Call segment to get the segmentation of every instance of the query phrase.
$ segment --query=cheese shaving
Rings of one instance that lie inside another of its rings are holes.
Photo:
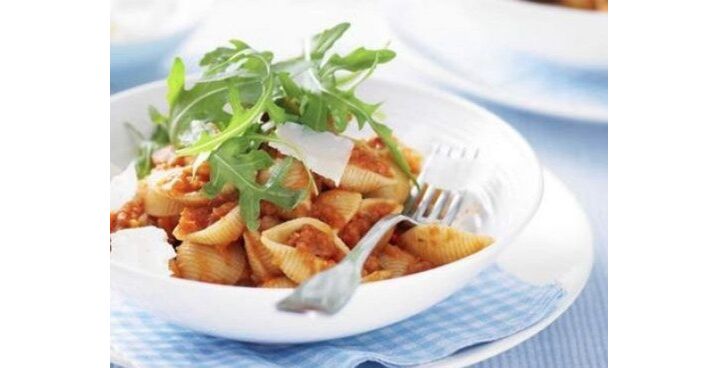
[[[350,157],[353,147],[353,140],[327,132],[317,132],[304,126],[293,123],[284,123],[275,130],[280,142],[271,142],[270,146],[284,154],[299,159],[310,170],[339,184]]]

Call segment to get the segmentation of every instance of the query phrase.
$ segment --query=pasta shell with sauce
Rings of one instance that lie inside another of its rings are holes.
[[[232,243],[225,246],[213,246],[194,243],[186,241],[176,248],[177,255],[171,266],[177,276],[181,278],[218,284],[232,285],[249,278],[249,269],[242,246],[238,243]]]
[[[292,235],[307,225],[312,227],[328,236],[335,248],[343,255],[347,254],[349,250],[345,245],[335,234],[330,226],[314,218],[298,218],[275,226],[265,231],[261,235],[261,242],[269,249],[273,256],[273,263],[278,266],[288,278],[297,283],[301,283],[308,278],[317,273],[335,264],[333,260],[322,258],[315,255],[309,252],[299,250],[288,244]]]
[[[296,207],[290,210],[280,209],[279,208],[278,215],[281,219],[286,220],[294,219],[302,217],[306,217],[309,213],[311,209],[312,203],[311,199],[308,194],[303,201],[299,203]]]
[[[243,235],[245,247],[250,268],[251,268],[253,280],[258,283],[262,283],[275,278],[283,276],[282,270],[278,266],[273,263],[273,255],[260,240],[260,234],[252,231],[246,231]]]
[[[268,288],[295,288],[298,284],[286,277],[282,276],[270,279],[259,284],[259,287]]]
[[[362,200],[358,210],[354,217],[338,232],[339,236],[350,248],[354,247],[376,222],[388,214],[397,214],[402,212],[403,206],[393,200],[381,198],[367,198]],[[376,249],[379,249],[389,241],[393,234],[394,228],[386,233],[380,241]]]
[[[302,163],[298,160],[291,158],[291,164],[283,179],[283,187],[295,190],[309,189],[309,191],[316,192],[316,188],[311,188],[312,184],[309,172]],[[311,208],[311,197],[309,192],[304,199],[294,208],[289,210],[278,208],[278,216],[285,220],[293,219],[307,216]],[[258,173],[258,182],[264,184],[272,174],[274,169],[278,168],[278,164],[283,160],[278,158],[275,165],[268,170],[263,170]]]
[[[394,181],[394,178],[387,177],[369,170],[348,163],[344,171],[339,184],[339,188],[362,193],[366,193],[371,192],[385,186],[393,185]]]
[[[416,265],[421,261],[417,257],[409,253],[394,245],[388,244],[379,255],[379,261],[382,269],[391,272],[392,277],[400,277],[412,273],[410,268]]]
[[[409,167],[410,171],[413,175],[418,175],[422,169],[423,161],[423,156],[417,151],[407,146],[396,140],[398,144],[400,152],[403,157],[407,163]],[[383,146],[374,148],[378,154],[391,162],[394,162],[392,155],[389,149]],[[400,169],[396,171],[401,172]]]
[[[363,277],[361,281],[362,283],[379,281],[389,279],[394,277],[391,271],[385,270],[379,270],[371,273]]]
[[[203,229],[188,233],[185,233],[179,224],[173,231],[173,236],[179,240],[209,245],[223,245],[237,240],[243,233],[245,225],[240,212],[239,206],[236,205],[226,214],[217,221]]]
[[[334,229],[339,229],[345,226],[360,209],[360,205],[363,199],[360,193],[348,191],[340,189],[331,189],[320,194],[315,200],[312,206],[311,216],[319,219],[329,225]]]
[[[404,249],[413,254],[436,265],[443,265],[460,259],[477,252],[492,244],[494,240],[490,236],[474,234],[450,227],[434,224],[429,225],[419,225],[407,231],[400,236],[400,244]]]
[[[381,187],[366,194],[368,198],[379,198],[390,199],[400,204],[404,204],[409,195],[411,187],[411,182],[400,170],[397,166],[393,164],[393,171],[395,174],[393,184]]]
[[[153,216],[162,217],[179,215],[184,206],[181,202],[173,198],[161,191],[156,182],[158,173],[155,173],[155,178],[153,174],[152,174],[147,178],[145,190],[143,192],[143,199],[146,213]]]
[[[146,178],[147,188],[145,196],[146,212],[151,215],[156,216],[170,216],[179,214],[183,207],[190,206],[201,206],[208,205],[212,200],[201,190],[185,193],[176,193],[173,189],[174,183],[179,180],[185,175],[189,175],[186,167],[177,167],[164,170],[155,170]],[[229,184],[223,187],[221,194],[228,194],[234,190],[233,185]]]
[[[378,189],[382,187],[391,185],[395,182],[395,177],[391,167],[391,161],[382,156],[375,150],[369,147],[364,142],[358,142],[353,149],[348,163],[340,180],[339,188],[362,193],[367,193]]]

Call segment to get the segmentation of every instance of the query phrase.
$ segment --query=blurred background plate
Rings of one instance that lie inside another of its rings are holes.
[[[569,9],[561,6],[538,4],[523,0],[480,0],[420,1],[399,0],[385,3],[387,24],[400,44],[393,47],[415,56],[410,59],[422,79],[455,92],[531,112],[579,121],[606,124],[607,117],[607,13],[595,11]]]
[[[111,43],[110,52],[111,66],[111,91],[116,92],[155,79],[161,74],[176,50],[188,37],[212,7],[214,0],[111,0],[111,25],[110,33]]]

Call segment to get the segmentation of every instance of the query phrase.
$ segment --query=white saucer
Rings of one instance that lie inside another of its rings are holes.
[[[570,307],[584,287],[592,270],[593,258],[593,239],[590,225],[584,212],[570,190],[551,172],[545,169],[545,189],[543,201],[537,213],[526,229],[508,249],[500,256],[498,263],[507,271],[528,282],[540,284],[556,281],[566,290],[566,294],[554,312],[536,324],[511,336],[489,343],[466,349],[444,359],[418,367],[428,368],[465,367],[485,360],[508,350],[542,331]]]
[[[519,344],[540,332],[560,316],[575,300],[587,282],[593,263],[593,247],[591,229],[585,214],[572,193],[555,175],[545,170],[545,190],[543,200],[537,213],[526,229],[517,239],[499,258],[498,262],[505,270],[530,283],[543,284],[557,281],[566,291],[566,295],[560,302],[556,311],[536,324],[511,336],[489,343],[466,349],[444,359],[420,366],[424,368],[451,367],[463,367],[474,364],[499,354]],[[122,354],[111,347],[110,352],[111,363],[128,368],[132,368]]]
[[[607,70],[600,68],[584,68],[554,61],[504,48],[501,43],[472,39],[479,34],[464,34],[463,42],[458,41],[457,35],[434,22],[435,26],[425,26],[431,18],[444,16],[429,12],[421,7],[410,7],[403,1],[385,3],[386,22],[398,42],[391,46],[413,70],[392,70],[413,78],[464,95],[522,110],[584,123],[607,124],[608,116],[607,91]],[[441,7],[438,12],[451,11],[442,5],[428,3],[432,6]],[[382,69],[393,68],[392,63]]]
[[[492,71],[482,80],[471,79],[447,66],[443,60],[436,60],[403,42],[403,37],[397,34],[396,39],[401,41],[392,45],[400,57],[412,67],[412,71],[393,69],[394,74],[401,73],[403,77],[417,79],[423,83],[441,87],[454,93],[468,96],[533,113],[572,120],[581,123],[606,125],[608,121],[608,113],[607,104],[589,96],[583,90],[571,83],[565,83],[573,87],[568,89],[556,88],[561,83],[553,84],[548,80],[548,71],[534,72],[531,63],[525,64],[516,80],[511,72],[512,65],[505,65],[500,61],[500,55],[492,64]]]

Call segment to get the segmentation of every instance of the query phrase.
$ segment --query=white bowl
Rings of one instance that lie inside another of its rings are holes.
[[[301,343],[344,337],[369,331],[406,319],[436,304],[464,286],[484,268],[493,263],[498,254],[528,222],[538,207],[542,191],[541,168],[532,150],[521,136],[495,115],[477,106],[451,95],[390,81],[370,80],[358,92],[369,101],[384,101],[383,109],[387,122],[402,141],[425,152],[435,143],[477,147],[481,150],[479,167],[487,176],[468,189],[472,196],[482,202],[482,231],[493,235],[498,241],[486,249],[456,262],[421,273],[390,280],[361,285],[356,294],[342,311],[333,316],[315,314],[301,315],[277,311],[274,305],[290,293],[290,289],[265,289],[217,285],[148,274],[111,262],[111,282],[113,290],[129,301],[179,325],[212,335],[245,341],[268,343]],[[155,82],[114,95],[111,99],[111,159],[113,164],[124,167],[132,158],[135,149],[122,123],[131,122],[148,132],[152,127],[146,116],[147,105],[164,106],[165,90],[164,82]],[[459,179],[464,173],[457,173]]]
[[[472,70],[476,60],[483,60],[488,50],[500,49],[517,52],[549,61],[590,69],[606,69],[608,56],[608,16],[606,12],[576,9],[560,6],[535,3],[525,0],[460,0],[432,1],[401,0],[389,2],[387,11],[390,25],[401,37],[408,38],[427,52],[442,56],[442,60],[452,60],[464,66],[466,70]]]

